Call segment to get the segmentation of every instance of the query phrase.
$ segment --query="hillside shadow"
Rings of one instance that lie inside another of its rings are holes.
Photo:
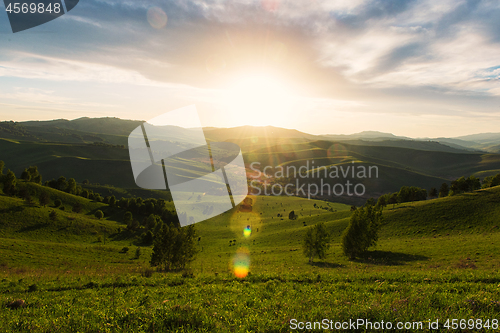
[[[314,262],[308,264],[315,267],[324,268],[337,268],[344,267],[344,265],[335,263],[325,262]]]
[[[364,263],[386,266],[394,266],[403,265],[408,262],[428,260],[430,258],[425,256],[395,252],[385,251],[379,251],[369,251],[362,257],[354,260],[354,261]]]
[[[39,230],[44,228],[48,226],[48,224],[43,223],[39,223],[34,225],[28,226],[26,226],[18,230],[17,232],[26,232]]]
[[[3,209],[0,210],[0,214],[8,213],[19,212],[20,212],[24,210],[24,206],[16,206],[12,207]]]

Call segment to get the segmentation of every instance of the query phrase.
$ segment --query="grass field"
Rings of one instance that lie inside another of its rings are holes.
[[[386,207],[379,243],[363,259],[348,261],[340,250],[340,236],[349,221],[350,206],[291,197],[253,197],[254,204],[251,212],[230,211],[196,225],[199,237],[197,258],[186,272],[164,273],[148,271],[151,247],[141,247],[141,256],[135,259],[135,239],[112,236],[122,227],[121,214],[104,205],[68,195],[65,201],[85,200],[83,215],[60,210],[57,221],[38,224],[52,208],[27,207],[22,200],[1,196],[0,281],[0,332],[290,332],[292,318],[300,322],[330,320],[334,323],[360,319],[417,325],[421,321],[424,329],[438,318],[443,331],[445,319],[481,320],[491,326],[500,313],[500,235],[497,224],[500,220],[499,187],[458,196]],[[324,220],[333,237],[327,259],[309,264],[302,252],[301,244],[306,228]],[[250,274],[242,279],[233,276],[233,256],[245,247],[250,259]],[[91,214],[96,208],[107,212],[106,219],[98,220]],[[15,309],[5,306],[18,299],[24,300],[26,306]],[[241,231],[250,224],[253,234],[246,239]],[[297,220],[288,220],[288,214],[293,209],[299,216]],[[478,331],[476,326],[461,331]],[[122,254],[124,246],[131,250]]]

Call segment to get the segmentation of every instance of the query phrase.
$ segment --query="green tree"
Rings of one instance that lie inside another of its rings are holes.
[[[432,187],[429,192],[429,196],[430,198],[434,198],[438,197],[438,192],[436,188],[434,187]]]
[[[21,179],[26,180],[24,181],[29,181],[31,180],[31,176],[27,169],[24,169],[24,170],[21,175]]]
[[[57,218],[57,212],[53,210],[52,210],[49,215],[50,220],[55,221]]]
[[[382,197],[381,195],[377,201],[377,206],[384,207],[387,205],[387,195],[382,195]]]
[[[76,194],[77,188],[77,184],[75,179],[74,178],[70,178],[67,182],[66,192],[72,194]]]
[[[292,210],[289,214],[289,218],[290,220],[294,220],[298,218],[298,216],[294,213],[296,212]]]
[[[447,183],[443,183],[440,188],[439,193],[439,198],[448,196],[449,192],[449,187]]]
[[[30,175],[30,177],[31,181],[36,183],[41,184],[42,180],[42,178],[38,171],[38,170],[37,166],[30,166],[27,170],[27,171]]]
[[[492,179],[490,185],[490,187],[499,186],[500,184],[500,173],[498,174],[494,177]]]
[[[153,251],[150,263],[152,267],[157,267],[162,270],[172,270],[185,268],[186,265],[193,260],[196,254],[196,246],[195,242],[196,232],[193,225],[180,228],[163,223],[157,234],[155,235],[153,245]]]
[[[3,187],[4,194],[5,193],[9,195],[13,195],[15,192],[15,188],[17,181],[17,179],[14,173],[10,170],[8,170],[6,175],[3,178],[4,189]]]
[[[2,160],[0,160],[0,176],[3,175],[3,171],[5,166],[5,162]]]
[[[62,205],[62,201],[60,199],[56,199],[54,202],[54,207],[56,207],[56,208]]]
[[[128,211],[124,214],[123,221],[124,223],[128,225],[133,220],[133,216],[131,212],[129,211]]]
[[[150,214],[146,220],[146,221],[145,225],[148,230],[154,230],[157,224],[159,219],[160,218],[153,214]]]
[[[100,210],[97,210],[94,215],[96,215],[94,216],[98,219],[100,219],[104,217],[104,213]]]
[[[64,176],[60,176],[57,181],[57,185],[56,185],[58,190],[65,191],[67,189],[68,185],[66,178]]]
[[[371,246],[375,245],[378,239],[378,232],[383,218],[381,209],[371,206],[363,207],[356,210],[351,217],[349,224],[342,236],[342,248],[345,255],[352,259],[360,256]]]
[[[392,204],[393,206],[393,210],[395,206],[395,204],[399,203],[398,202],[398,193],[396,193],[398,192],[394,193],[389,197],[388,204]]]
[[[309,227],[305,235],[303,246],[303,250],[305,255],[309,258],[309,261],[311,264],[316,256],[320,259],[326,259],[326,253],[329,247],[330,236],[328,232],[324,223],[320,222],[313,226]]]

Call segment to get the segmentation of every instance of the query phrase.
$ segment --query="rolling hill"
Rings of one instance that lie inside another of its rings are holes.
[[[367,187],[364,198],[398,190],[402,186],[416,185],[428,189],[460,177],[475,174],[479,177],[496,174],[500,167],[500,155],[461,149],[459,144],[452,143],[453,147],[433,141],[414,140],[378,132],[366,132],[343,136],[330,136],[326,141],[324,136],[316,136],[294,130],[272,127],[260,127],[245,126],[236,128],[204,128],[207,141],[227,141],[236,143],[241,147],[248,170],[253,162],[259,162],[261,167],[270,166],[274,168],[281,166],[298,168],[314,161],[308,174],[312,174],[314,168],[347,166],[354,161],[357,165],[376,166],[379,171],[379,179],[368,179],[360,181]],[[141,121],[124,120],[116,118],[81,118],[74,120],[32,121],[19,123],[9,122],[0,122],[0,143],[1,159],[19,176],[24,169],[31,165],[37,165],[45,181],[62,176],[74,178],[79,182],[88,179],[95,183],[129,189],[137,189],[131,170],[127,145],[130,131],[140,125]],[[168,126],[167,136],[149,139],[159,146],[162,140],[169,141],[185,137],[189,138],[192,130]],[[493,140],[497,137],[492,134],[484,136],[469,136],[451,141],[461,143],[467,140]]]

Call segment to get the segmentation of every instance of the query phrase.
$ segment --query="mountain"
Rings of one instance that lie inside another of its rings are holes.
[[[375,131],[364,131],[358,133],[347,135],[336,135],[332,134],[322,135],[322,137],[326,139],[338,141],[351,140],[363,140],[378,141],[382,141],[390,139],[401,140],[411,140],[411,138],[406,137],[396,136],[390,133],[386,133]]]
[[[264,139],[305,139],[312,140],[317,138],[318,136],[298,131],[294,129],[288,129],[270,126],[258,127],[260,126],[240,126],[242,127],[226,128],[214,128],[212,127],[204,128],[204,132],[207,139],[213,141],[222,141],[246,139],[252,138],[257,139],[257,138]]]
[[[485,143],[496,142],[500,141],[500,133],[479,133],[481,134],[476,134],[457,137],[453,138],[455,139],[459,139],[460,140],[476,142],[481,143]]]
[[[145,121],[127,120],[112,117],[94,118],[83,117],[73,120],[60,119],[47,121],[30,121],[20,122],[19,124],[28,127],[55,127],[65,129],[75,130],[83,132],[92,133],[112,135],[119,135],[128,136],[132,130],[144,122]]]

